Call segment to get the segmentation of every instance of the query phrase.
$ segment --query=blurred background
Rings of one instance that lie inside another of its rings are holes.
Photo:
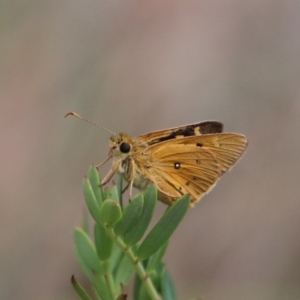
[[[291,0],[283,1],[259,0],[145,1],[58,0],[54,1],[2,1],[0,12],[0,124],[1,136],[0,209],[0,289],[1,299],[78,299],[70,285],[71,274],[83,280],[75,258],[72,236],[73,228],[80,225],[85,207],[81,189],[81,182],[91,163],[99,163],[107,156],[109,134],[91,125],[74,118],[64,119],[65,112],[74,111],[116,132],[125,131],[135,136],[155,130],[211,119],[225,123],[225,131],[243,133],[249,138],[249,146],[246,154],[233,170],[222,178],[215,189],[189,212],[174,235],[165,260],[175,282],[180,300],[202,297],[206,300],[300,299],[300,203],[299,199],[300,60],[300,2]],[[161,212],[166,208],[161,203],[157,210]]]

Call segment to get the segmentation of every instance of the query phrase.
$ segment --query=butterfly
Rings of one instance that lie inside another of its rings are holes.
[[[230,170],[241,157],[245,151],[248,141],[244,135],[235,133],[229,133],[223,132],[223,124],[216,121],[205,121],[197,123],[152,132],[135,138],[126,133],[122,133],[116,134],[98,125],[97,125],[113,134],[109,140],[109,154],[107,159],[96,167],[100,167],[109,160],[112,159],[112,168],[102,181],[103,185],[110,181],[113,175],[116,173],[123,177],[128,183],[130,199],[133,187],[143,190],[151,183],[155,184],[158,190],[158,199],[167,204],[171,204],[183,195],[187,194],[191,196],[191,207],[213,188],[222,175]],[[73,112],[70,112],[65,116],[72,115],[89,122],[95,124]]]

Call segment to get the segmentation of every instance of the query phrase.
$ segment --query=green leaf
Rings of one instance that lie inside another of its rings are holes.
[[[114,227],[119,221],[122,217],[122,212],[120,206],[115,200],[110,199],[106,200],[105,200],[101,206],[100,211],[99,217],[100,221],[99,222],[103,227],[110,228]]]
[[[144,285],[143,284],[139,287],[141,288],[139,289],[137,298],[134,299],[141,300],[152,300],[152,299],[149,295]]]
[[[142,260],[149,257],[159,249],[171,236],[183,218],[187,211],[189,206],[190,200],[190,196],[186,195],[179,199],[167,209],[167,211],[153,228],[142,243],[138,250],[137,257]]]
[[[99,257],[101,261],[105,261],[109,259],[112,253],[113,246],[113,242],[112,241],[108,236],[106,232],[105,228],[96,223],[95,224],[94,228],[95,244],[98,256]]]
[[[139,300],[139,292],[141,288],[142,284],[142,282],[137,274],[135,276],[134,282],[133,297],[134,300]]]
[[[86,233],[80,228],[75,228],[74,233],[74,238],[76,250],[77,253],[85,263],[90,269],[90,270],[94,271],[98,273],[102,273],[103,271],[100,261],[97,255],[95,247],[90,239]]]
[[[154,185],[150,185],[145,191],[143,194],[144,196],[144,203],[141,214],[140,215],[135,225],[125,233],[124,238],[124,242],[129,246],[136,244],[143,236],[150,222],[154,212],[155,206],[157,202],[157,190],[155,186]]]
[[[95,279],[96,285],[95,283],[96,290],[101,299],[106,300],[115,300],[113,295],[113,291],[111,291],[108,283],[105,276],[100,274],[95,274]]]
[[[129,230],[136,224],[142,209],[143,205],[143,196],[142,194],[138,194],[131,200],[124,209],[123,212],[123,216],[121,220],[117,224],[114,229],[117,236],[118,235],[123,235]]]
[[[146,202],[150,201],[154,199],[157,201],[157,189],[155,185],[152,184],[148,186],[146,190],[145,190],[143,194],[144,194],[144,201]]]
[[[174,284],[170,275],[165,266],[161,274],[161,292],[164,300],[177,300],[177,297]]]
[[[116,186],[117,184],[118,197],[120,204],[121,208],[123,208],[123,200],[122,193],[123,185],[123,181],[122,177],[118,175],[117,178],[117,182]]]
[[[115,185],[110,188],[106,190],[106,199],[110,199],[114,200],[118,203],[120,203],[119,195],[118,190],[116,185]]]
[[[168,246],[169,242],[169,240],[166,241],[168,242],[166,242],[149,258],[146,270],[146,271],[149,275],[158,265],[161,262],[164,255]]]
[[[100,223],[100,217],[99,219],[100,212],[100,208],[97,202],[96,198],[94,194],[93,189],[89,180],[90,179],[85,178],[83,181],[83,189],[85,200],[91,215],[97,223]]]
[[[98,170],[93,166],[91,166],[89,170],[89,178],[94,194],[96,199],[99,206],[100,207],[102,203],[104,198],[103,197],[101,185],[101,182]]]
[[[76,249],[76,254],[77,260],[79,264],[79,265],[85,276],[93,286],[94,282],[95,283],[94,273],[91,269],[87,264],[84,259],[80,256],[77,250]]]
[[[116,271],[115,279],[116,285],[123,286],[123,287],[127,285],[129,282],[133,274],[134,270],[134,266],[125,254],[124,254]]]
[[[85,232],[89,235],[90,230],[89,225],[88,218],[89,216],[87,210],[84,210],[83,213],[81,227],[84,231]]]
[[[77,282],[73,274],[71,278],[71,283],[73,287],[82,300],[92,300],[92,299],[82,286]]]
[[[95,285],[96,283],[92,286],[91,285],[91,289],[93,292],[94,296],[96,299],[94,300],[103,300],[99,295],[97,290],[96,289]],[[95,278],[94,281],[95,283]]]
[[[154,271],[150,274],[150,278],[153,284],[153,285],[158,293],[161,293],[161,288],[160,284],[161,284],[160,280],[160,276],[158,271],[154,270],[156,271]]]
[[[117,272],[118,268],[119,265],[123,255],[124,255],[120,247],[119,247],[115,244],[113,244],[113,249],[112,254],[109,261],[110,263],[111,271],[112,269],[115,274]]]
[[[133,299],[136,300],[152,300],[152,299],[149,295],[147,290],[146,290],[145,286],[137,274],[136,275],[135,277],[134,284]],[[156,288],[155,285],[154,288]]]

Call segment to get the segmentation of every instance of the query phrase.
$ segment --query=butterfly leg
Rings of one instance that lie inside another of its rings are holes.
[[[131,201],[132,197],[133,182],[134,181],[130,181],[129,186],[129,201]]]
[[[115,172],[116,171],[110,170],[107,174],[103,179],[101,183],[101,186],[103,186],[109,182],[113,176]]]
[[[124,187],[126,188],[123,188],[122,193],[122,194],[129,188],[130,184],[131,183],[126,183],[128,184]]]
[[[98,168],[105,164],[108,160],[112,158],[112,157],[111,153],[104,161],[94,167],[97,168]]]

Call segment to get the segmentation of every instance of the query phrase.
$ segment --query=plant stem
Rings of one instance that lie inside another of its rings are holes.
[[[114,281],[110,266],[109,267],[108,261],[104,261],[106,262],[103,262],[104,272],[105,270],[104,274],[106,278],[108,286],[112,293],[115,294],[115,290]]]
[[[127,246],[124,242],[121,237],[118,237],[115,233],[113,229],[107,229],[107,233],[110,238],[120,247],[125,254],[130,260],[134,266],[137,273],[141,280],[144,284],[147,291],[151,299],[152,300],[163,300],[157,292],[150,278],[146,272],[141,262],[134,254],[131,248]]]

